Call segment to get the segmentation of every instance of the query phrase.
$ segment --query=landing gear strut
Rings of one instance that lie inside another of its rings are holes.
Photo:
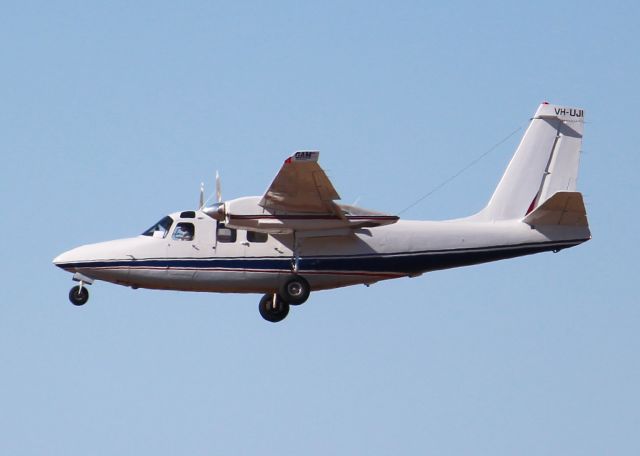
[[[270,322],[278,322],[283,320],[287,316],[290,307],[288,303],[281,298],[277,293],[268,293],[263,296],[259,304],[259,312],[264,319]]]
[[[89,298],[89,293],[87,288],[82,284],[72,287],[69,293],[69,299],[71,303],[77,306],[81,306],[85,304]]]

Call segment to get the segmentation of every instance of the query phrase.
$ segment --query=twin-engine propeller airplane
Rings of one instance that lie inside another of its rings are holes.
[[[85,305],[89,296],[87,288],[95,279],[135,288],[236,293],[263,293],[258,309],[263,318],[272,322],[281,321],[287,316],[290,306],[304,303],[311,292],[402,277],[415,277],[430,271],[476,264],[576,246],[591,238],[581,193],[575,192],[583,130],[584,110],[542,103],[538,108],[514,155],[487,206],[477,214],[461,219],[442,221],[404,221],[395,216],[337,203],[340,198],[325,173],[318,165],[319,151],[301,151],[288,158],[263,196],[240,198],[207,206],[201,205],[200,209],[177,212],[164,217],[140,236],[82,246],[61,254],[53,260],[55,265],[74,274],[73,279],[79,283],[68,295],[74,305]]]

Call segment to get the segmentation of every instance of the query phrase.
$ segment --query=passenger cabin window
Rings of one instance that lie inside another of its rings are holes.
[[[172,237],[174,240],[187,241],[193,241],[195,234],[195,229],[193,223],[181,222],[177,224]]]
[[[254,243],[262,243],[267,242],[268,238],[268,234],[266,233],[251,231],[247,231],[247,241]]]
[[[217,232],[217,241],[224,243],[235,243],[237,236],[237,231],[234,229],[226,227],[223,223],[218,223]]]
[[[166,216],[151,227],[141,234],[145,236],[165,238],[173,222],[173,219],[169,216]]]

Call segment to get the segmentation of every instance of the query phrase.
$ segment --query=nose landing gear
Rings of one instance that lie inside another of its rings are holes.
[[[85,304],[89,298],[89,293],[87,288],[82,284],[72,287],[69,293],[69,299],[72,304],[77,306],[81,306]]]
[[[76,272],[73,277],[73,280],[79,282],[79,285],[72,287],[69,293],[69,299],[72,304],[76,306],[82,306],[88,301],[89,297],[89,292],[86,286],[92,284],[94,280],[86,275]]]

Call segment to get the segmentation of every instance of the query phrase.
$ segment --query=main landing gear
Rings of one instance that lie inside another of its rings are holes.
[[[259,312],[264,319],[270,322],[278,322],[283,320],[289,313],[290,305],[285,301],[276,293],[264,294],[259,303]]]
[[[305,303],[310,294],[310,287],[307,281],[303,277],[295,275],[290,278],[280,287],[279,292],[280,296],[287,302],[292,305],[299,305]]]
[[[310,287],[307,281],[303,277],[297,276],[293,276],[286,280],[282,285],[277,292],[265,294],[261,299],[259,303],[259,312],[264,319],[270,322],[278,322],[283,320],[289,313],[290,305],[299,305],[305,302],[308,298],[310,294]]]

